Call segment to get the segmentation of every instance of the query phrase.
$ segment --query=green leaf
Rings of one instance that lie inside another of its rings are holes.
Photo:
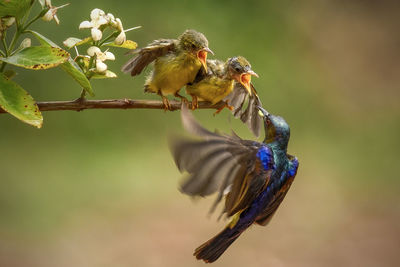
[[[125,42],[120,45],[114,43],[114,42],[107,43],[104,45],[108,46],[124,48],[129,49],[136,49],[137,47],[137,43],[133,41],[129,40],[126,40]]]
[[[28,47],[23,49],[17,53],[9,57],[5,58],[0,58],[0,60],[6,62],[10,64],[29,69],[38,70],[42,69],[46,69],[58,66],[58,65],[67,61],[69,57],[69,53],[61,48],[53,47],[37,46],[35,47]]]
[[[68,61],[60,65],[60,67],[70,75],[74,80],[78,82],[81,86],[89,95],[94,96],[94,93],[91,86],[90,82],[77,64],[71,57],[69,57]],[[29,32],[36,37],[41,44],[45,46],[57,47],[60,48],[56,44],[44,36],[37,32],[33,31],[27,31]]]
[[[12,79],[16,74],[16,72],[14,70],[8,69],[3,72],[3,73],[7,79]]]
[[[23,17],[28,11],[30,6],[32,5],[34,1],[32,0],[0,0],[0,17],[11,16],[15,17],[19,19]]]
[[[87,37],[82,40],[76,43],[74,46],[79,46],[83,44],[85,44],[94,40],[93,39],[92,37]]]
[[[16,83],[7,79],[2,75],[0,75],[0,105],[2,109],[24,122],[34,126],[41,129],[43,122],[43,118],[41,113],[37,105],[32,97],[21,87]]]

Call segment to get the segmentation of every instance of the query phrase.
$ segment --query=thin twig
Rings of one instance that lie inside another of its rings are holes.
[[[64,110],[81,111],[87,109],[164,109],[162,101],[152,100],[145,100],[123,99],[101,100],[94,100],[78,99],[73,101],[60,101],[38,102],[37,104],[39,107],[40,111],[57,111]],[[218,103],[214,105],[208,102],[199,102],[199,109],[218,109],[224,105],[224,103]],[[171,110],[177,110],[181,108],[181,101],[170,100]],[[0,108],[0,114],[7,112]],[[189,103],[189,108],[191,108],[191,103]]]

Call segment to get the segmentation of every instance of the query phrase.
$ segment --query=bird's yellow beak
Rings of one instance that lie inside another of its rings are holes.
[[[214,55],[214,54],[211,49],[210,49],[207,47],[202,49],[197,52],[197,57],[200,61],[206,72],[207,72],[207,64],[206,62],[207,58],[207,54],[208,52]]]
[[[246,72],[241,74],[239,80],[239,82],[243,85],[250,95],[252,94],[251,89],[251,76],[259,77],[258,74],[251,70],[250,70]]]

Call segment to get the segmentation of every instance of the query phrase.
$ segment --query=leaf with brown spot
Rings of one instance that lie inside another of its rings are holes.
[[[0,74],[0,107],[10,114],[24,122],[34,126],[41,129],[43,122],[43,118],[39,109],[33,98],[20,86],[16,83],[12,81],[7,79],[4,75]]]
[[[4,58],[0,58],[1,61],[24,68],[37,70],[44,69],[52,68],[57,66],[67,61],[70,56],[68,52],[60,48],[54,47],[37,46],[33,47],[28,47],[23,49],[17,53],[9,57]]]
[[[69,57],[68,61],[60,65],[60,67],[70,75],[73,79],[79,83],[82,87],[89,95],[94,96],[94,93],[91,86],[90,82],[82,71],[81,69],[75,61],[70,57]],[[40,43],[44,46],[58,47],[59,49],[59,46],[50,40],[46,37],[37,32],[33,31],[27,31],[30,33],[35,36]]]

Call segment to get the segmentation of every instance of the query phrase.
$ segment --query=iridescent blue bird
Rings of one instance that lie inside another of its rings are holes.
[[[255,141],[242,139],[234,133],[227,135],[211,132],[199,125],[184,105],[181,113],[184,127],[188,131],[200,137],[200,139],[182,138],[172,139],[170,143],[171,151],[178,169],[182,172],[187,172],[189,176],[181,186],[181,192],[193,196],[206,196],[218,191],[218,196],[211,210],[212,212],[225,195],[225,204],[223,213],[232,218],[230,223],[218,234],[195,250],[194,256],[208,263],[216,261],[233,242],[248,228],[254,223],[264,226],[268,224],[288,191],[296,175],[299,164],[297,158],[286,153],[290,134],[289,126],[282,117],[272,115],[259,106],[260,114],[263,118],[265,131],[265,138],[262,143]]]

